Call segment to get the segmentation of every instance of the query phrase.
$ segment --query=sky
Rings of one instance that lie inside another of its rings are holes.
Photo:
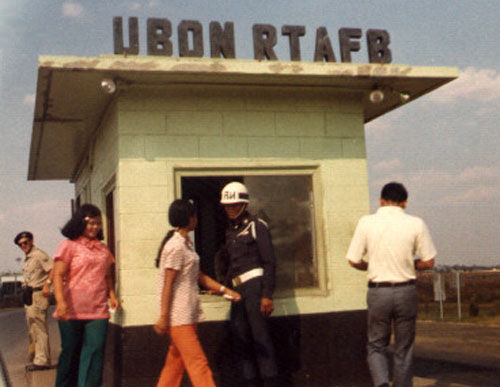
[[[342,27],[385,29],[390,33],[393,63],[417,66],[456,66],[460,72],[459,79],[366,125],[366,133],[371,210],[376,211],[381,186],[391,180],[401,181],[409,191],[408,213],[424,218],[430,229],[438,251],[437,264],[500,265],[500,38],[500,2],[496,0],[427,0],[413,1],[379,0],[375,1],[329,0],[251,0],[190,0],[160,1],[96,0],[76,1],[46,0],[0,0],[0,272],[21,269],[21,264],[15,260],[23,254],[12,242],[18,231],[31,230],[35,235],[35,243],[52,256],[61,238],[60,229],[70,215],[70,201],[74,193],[73,185],[66,181],[27,181],[36,84],[38,55],[96,56],[113,53],[112,18],[122,16],[126,27],[129,16],[139,17],[140,55],[146,55],[146,19],[154,17],[170,19],[173,27],[174,56],[179,56],[175,30],[181,20],[199,20],[203,26],[205,53],[209,52],[208,45],[208,28],[210,21],[234,21],[237,59],[253,59],[252,24],[272,24],[279,32],[282,25],[305,25],[307,34],[301,39],[302,61],[312,61],[316,28],[325,26],[330,34],[335,56],[340,59],[337,32]],[[288,39],[279,35],[276,51],[279,60],[289,60]],[[368,61],[365,41],[361,40],[361,50],[353,55],[353,62],[364,63]]]

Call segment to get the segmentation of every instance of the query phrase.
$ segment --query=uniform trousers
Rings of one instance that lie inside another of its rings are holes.
[[[32,304],[26,307],[26,317],[28,326],[29,338],[29,354],[30,358],[33,357],[33,363],[36,365],[50,365],[50,352],[49,339],[47,327],[47,312],[49,305],[49,299],[42,294],[42,291],[34,291]]]
[[[61,345],[62,349],[59,359],[55,387],[100,387],[102,384],[102,376],[104,352],[108,323],[108,319],[98,319],[94,320],[76,320],[58,321],[61,338]]]
[[[168,331],[171,342],[166,359],[165,364],[161,372],[157,387],[176,387],[180,385],[185,368],[190,378],[191,382],[194,387],[215,387],[212,372],[200,343],[196,332],[197,328],[196,324],[169,327]]]
[[[393,385],[397,387],[411,387],[413,374],[413,355],[418,299],[417,292],[415,284],[410,286],[369,288],[367,296],[368,312],[368,332],[367,355],[368,363],[374,385],[378,386],[389,382],[389,367],[387,350],[390,343],[391,332],[393,325],[395,337]]]
[[[260,306],[262,295],[262,277],[253,278],[234,288],[242,297],[241,302],[231,304],[231,325],[235,352],[243,378],[248,381],[258,378],[259,374],[257,372],[255,364],[257,365],[261,378],[269,379],[277,376],[277,368],[274,348],[269,331],[266,318],[261,315]]]

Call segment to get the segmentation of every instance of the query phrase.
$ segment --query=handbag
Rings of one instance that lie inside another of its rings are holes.
[[[24,304],[28,306],[32,305],[33,301],[33,287],[29,286],[25,286],[23,290],[22,299]]]

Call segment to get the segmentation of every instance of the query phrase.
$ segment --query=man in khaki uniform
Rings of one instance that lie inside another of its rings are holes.
[[[53,265],[53,261],[45,252],[34,246],[33,233],[25,231],[20,233],[15,237],[14,241],[21,249],[25,253],[25,257],[23,273],[24,277],[24,286],[33,288],[32,301],[31,305],[25,305],[27,322],[29,331],[29,355],[30,359],[33,363],[26,366],[27,371],[43,370],[50,368],[50,353],[49,340],[47,326],[47,312],[49,305],[49,301],[51,280],[50,276]]]

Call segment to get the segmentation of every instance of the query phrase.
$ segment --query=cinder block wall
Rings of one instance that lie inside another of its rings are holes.
[[[353,270],[347,265],[344,257],[357,220],[369,210],[367,171],[362,109],[359,95],[320,88],[233,86],[182,86],[178,85],[157,89],[130,89],[121,94],[117,106],[118,132],[117,215],[120,296],[123,302],[123,313],[115,319],[122,326],[153,324],[158,314],[157,271],[152,265],[159,243],[168,228],[167,217],[168,204],[175,198],[174,185],[174,168],[185,163],[199,163],[199,167],[216,166],[223,167],[267,165],[315,163],[320,183],[314,188],[321,190],[321,213],[323,229],[316,231],[322,233],[327,290],[326,294],[276,300],[276,315],[356,310],[365,308],[365,276]],[[221,320],[227,317],[227,302],[204,302],[208,320]]]
[[[90,142],[87,155],[82,161],[81,168],[76,178],[75,185],[75,190],[76,196],[81,196],[81,203],[92,203],[98,206],[104,214],[105,208],[105,189],[109,188],[113,183],[118,166],[118,119],[116,105],[112,105],[108,111],[101,125],[97,130],[94,137]],[[81,146],[86,146],[86,144],[81,144]]]

